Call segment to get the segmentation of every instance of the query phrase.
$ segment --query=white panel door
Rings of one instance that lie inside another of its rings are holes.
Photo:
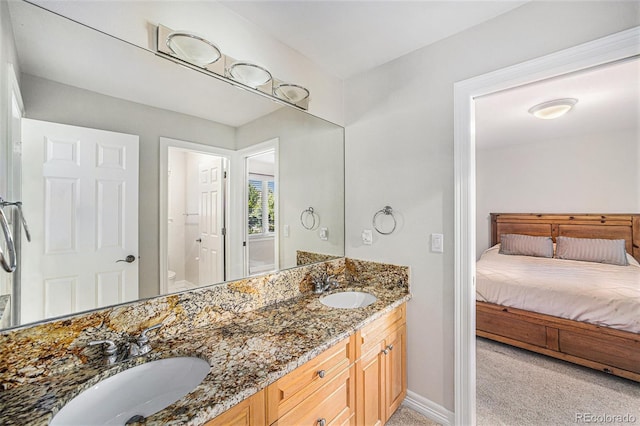
[[[199,207],[200,246],[199,275],[199,285],[205,285],[224,281],[224,272],[223,268],[224,260],[224,239],[222,234],[224,225],[223,210],[223,196],[224,174],[221,157],[201,155],[198,163]]]
[[[23,145],[23,162],[30,166],[23,169],[23,208],[28,218],[32,235],[32,243],[23,243],[22,268],[22,323],[138,299],[138,136],[26,119],[22,121]],[[137,259],[131,263],[117,261],[130,255]]]

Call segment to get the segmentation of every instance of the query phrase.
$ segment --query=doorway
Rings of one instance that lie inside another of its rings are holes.
[[[256,275],[278,270],[280,265],[278,230],[279,206],[278,155],[278,139],[273,139],[239,151],[240,161],[244,166],[243,181],[244,190],[243,205],[242,209],[244,213],[243,239],[244,257],[244,276]]]
[[[454,358],[454,376],[455,425],[475,424],[475,386],[475,290],[476,232],[475,151],[475,121],[474,98],[529,83],[640,55],[640,45],[636,42],[640,36],[640,28],[634,28],[511,67],[456,83],[454,87],[454,145],[455,209],[454,226],[455,230],[454,279],[455,293]]]
[[[209,149],[202,145],[162,138],[163,143],[162,176],[161,189],[164,218],[161,218],[161,294],[178,292],[226,280],[226,263],[227,177],[229,165],[228,157],[214,149]]]

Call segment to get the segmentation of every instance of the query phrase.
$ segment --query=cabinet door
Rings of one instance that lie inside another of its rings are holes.
[[[322,425],[329,426],[350,424],[354,418],[355,410],[355,396],[353,384],[353,366],[344,370],[304,400],[271,425],[280,425],[287,426],[291,425],[302,426],[315,426]]]
[[[379,344],[365,353],[357,363],[357,396],[358,400],[357,409],[357,423],[364,426],[381,425],[385,422],[384,402],[385,396],[384,388],[385,372],[385,359],[382,351],[384,347],[384,342],[379,342]]]
[[[215,418],[206,423],[205,426],[262,426],[266,425],[265,400],[265,391],[263,390],[244,400],[235,406],[224,412]]]
[[[386,366],[385,384],[386,392],[386,400],[385,421],[391,416],[400,405],[406,395],[407,384],[406,365],[406,326],[403,325],[388,335],[385,341],[385,350],[384,355]]]

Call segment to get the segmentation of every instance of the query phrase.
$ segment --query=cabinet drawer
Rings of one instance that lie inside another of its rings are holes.
[[[352,370],[356,367],[352,366],[343,370],[329,381],[283,416],[272,424],[276,425],[318,426],[323,418],[325,425],[338,425],[353,424],[355,420],[355,391],[353,381],[354,374]]]
[[[357,355],[363,354],[375,347],[380,343],[391,330],[406,322],[406,303],[403,303],[401,306],[362,328],[358,333],[360,341],[360,353]]]
[[[309,395],[344,371],[348,372],[348,368],[355,359],[354,345],[356,336],[351,336],[306,363],[269,386],[267,390],[267,419],[270,424],[293,408]]]

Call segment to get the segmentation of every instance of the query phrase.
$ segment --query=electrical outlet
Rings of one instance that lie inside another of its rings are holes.
[[[326,227],[322,227],[321,229],[320,227],[319,235],[321,240],[326,241],[328,240],[328,230]]]

